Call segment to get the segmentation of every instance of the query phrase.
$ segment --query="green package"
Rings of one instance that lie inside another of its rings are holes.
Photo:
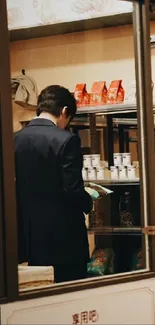
[[[113,250],[110,248],[107,248],[103,249],[98,249],[93,251],[92,256],[90,261],[87,265],[87,270],[89,275],[94,276],[101,276],[114,273],[114,267],[113,263],[114,257]]]

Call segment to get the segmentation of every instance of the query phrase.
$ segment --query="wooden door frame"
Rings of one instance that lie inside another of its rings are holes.
[[[9,301],[17,299],[18,293],[17,250],[17,238],[16,215],[15,181],[14,164],[14,150],[12,116],[11,90],[10,73],[9,37],[7,19],[6,0],[0,0],[0,74],[0,148],[0,171],[1,177],[0,181],[1,193],[0,221],[3,228],[3,237],[1,237],[1,243],[4,247],[4,253],[5,257],[3,256],[4,270],[5,274],[5,279],[3,279],[3,283],[5,283],[5,294]]]

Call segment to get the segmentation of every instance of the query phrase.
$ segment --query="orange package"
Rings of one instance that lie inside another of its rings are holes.
[[[112,103],[110,104],[119,103],[125,102],[124,101],[125,92],[122,86],[122,80],[114,80],[116,81],[112,81],[107,93],[107,103]]]
[[[106,82],[104,81],[102,82],[95,82],[92,87],[90,97],[90,105],[101,105],[106,103],[107,95],[107,91]]]
[[[86,88],[86,84],[84,83],[80,84],[77,84],[75,88],[74,96],[77,102],[77,106],[85,106],[89,105],[90,100],[90,96],[87,91]]]

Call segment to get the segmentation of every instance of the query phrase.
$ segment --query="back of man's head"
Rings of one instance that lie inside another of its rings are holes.
[[[68,89],[64,87],[57,85],[51,85],[42,90],[39,96],[38,95],[37,115],[38,116],[43,112],[47,112],[51,114],[56,117],[59,117],[64,107],[66,107],[66,114],[72,118],[73,118],[76,113],[77,106],[76,105],[76,101],[74,97]]]

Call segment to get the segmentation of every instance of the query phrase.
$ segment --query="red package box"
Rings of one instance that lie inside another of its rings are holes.
[[[106,82],[104,81],[102,82],[94,82],[94,83],[91,90],[90,99],[90,105],[101,105],[106,103],[107,97],[107,91]]]
[[[122,86],[122,80],[114,80],[116,81],[112,81],[107,93],[107,103],[112,104],[116,103],[120,103],[124,102],[125,91],[124,90]]]
[[[90,101],[90,93],[89,95],[86,89],[86,84],[84,83],[80,84],[77,84],[75,88],[74,95],[75,98],[77,102],[77,106],[85,106],[89,105]]]

